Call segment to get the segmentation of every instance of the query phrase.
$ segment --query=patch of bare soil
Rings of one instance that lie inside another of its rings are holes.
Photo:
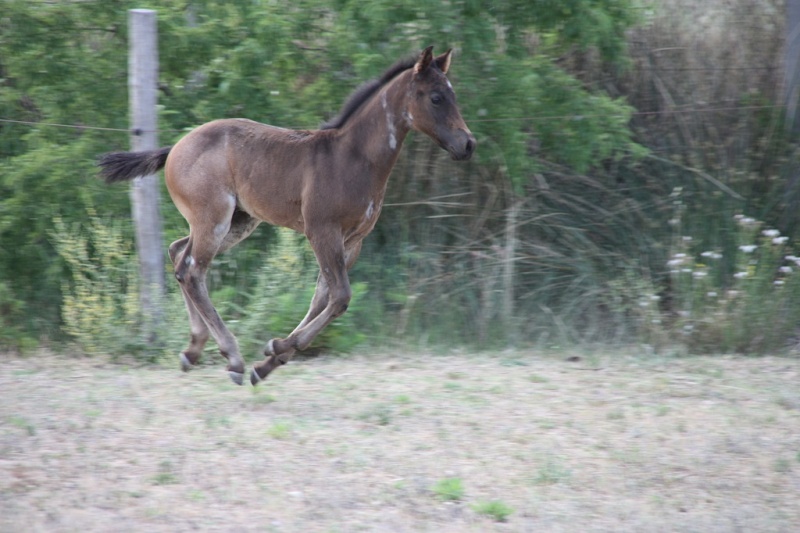
[[[278,532],[689,531],[795,531],[800,521],[800,361],[794,359],[721,357],[658,359],[606,354],[580,354],[580,360],[520,352],[498,355],[380,355],[295,361],[277,371],[256,389],[230,384],[220,362],[185,375],[171,367],[135,368],[53,356],[26,358],[0,357],[0,531],[274,531]]]

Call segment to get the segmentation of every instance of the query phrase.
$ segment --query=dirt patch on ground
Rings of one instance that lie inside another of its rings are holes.
[[[397,356],[381,355],[296,361],[277,371],[258,388],[232,386],[219,363],[187,374],[165,367],[136,368],[58,357],[0,358],[0,531],[331,531],[441,532],[490,531],[795,531],[800,521],[800,365],[798,359],[710,357],[667,360],[616,355],[581,354],[580,361],[517,352],[500,355]]]

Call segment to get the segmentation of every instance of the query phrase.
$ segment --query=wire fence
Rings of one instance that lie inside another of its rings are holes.
[[[521,117],[477,118],[467,119],[471,123],[488,123],[529,121],[580,120],[588,118],[613,118],[658,116],[686,114],[736,112],[774,109],[787,109],[786,105],[781,104],[736,106],[724,105],[720,107],[715,107],[718,103],[701,107],[694,104],[656,111],[635,111],[629,114],[618,113],[606,114],[592,114],[544,115]],[[154,133],[179,133],[189,129],[167,129],[147,130],[128,128],[118,128],[77,124],[67,124],[0,118],[0,123],[23,125],[35,127],[49,127],[125,133],[129,134]],[[302,126],[295,129],[304,129]]]

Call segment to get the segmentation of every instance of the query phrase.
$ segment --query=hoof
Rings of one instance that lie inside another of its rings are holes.
[[[241,372],[229,371],[228,373],[230,378],[235,384],[239,385],[243,385],[243,380],[244,374]]]
[[[181,369],[182,371],[187,372],[193,368],[193,364],[191,362],[185,354],[185,353],[181,352],[179,357],[180,361]]]
[[[254,367],[251,371],[250,377],[250,381],[252,386],[256,386],[257,384],[263,380],[264,379],[260,377]]]

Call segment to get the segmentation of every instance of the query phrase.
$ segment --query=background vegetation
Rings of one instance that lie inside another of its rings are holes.
[[[780,0],[675,0],[653,3],[629,0],[373,2],[302,0],[298,2],[191,0],[153,2],[0,0],[0,299],[0,345],[24,349],[42,342],[72,340],[85,352],[154,354],[139,342],[128,190],[106,187],[95,178],[94,158],[102,152],[127,148],[127,8],[146,7],[158,9],[160,68],[160,141],[168,145],[199,124],[221,117],[244,117],[286,127],[313,128],[335,113],[348,93],[395,61],[430,44],[457,50],[451,76],[465,117],[480,142],[475,161],[458,166],[422,135],[410,138],[392,177],[383,215],[352,273],[357,297],[345,320],[321,337],[319,345],[345,351],[358,342],[400,337],[406,342],[553,346],[576,342],[632,342],[691,351],[759,353],[793,347],[800,318],[800,282],[795,281],[798,193],[795,142],[785,133],[781,89],[785,7]],[[315,269],[304,241],[263,226],[246,244],[219,259],[211,275],[215,302],[249,349],[287,330],[305,314]],[[188,331],[174,283],[162,349],[181,346]],[[165,244],[185,234],[186,224],[171,206],[164,209]]]

